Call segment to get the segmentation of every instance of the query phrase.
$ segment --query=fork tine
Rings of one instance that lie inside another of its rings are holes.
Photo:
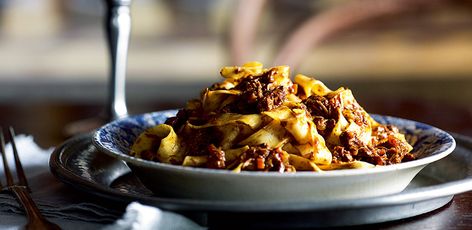
[[[27,183],[26,178],[22,165],[18,156],[18,152],[16,147],[15,138],[15,133],[12,127],[9,127],[9,133],[13,151],[15,162],[17,174],[19,181],[19,185],[14,185],[11,173],[7,163],[5,151],[5,141],[3,131],[0,126],[0,131],[1,153],[4,164],[5,173],[7,176],[8,189],[15,197],[18,201],[23,207],[26,214],[27,220],[27,224],[25,225],[25,229],[61,229],[58,225],[48,221],[41,213],[34,201],[30,196],[31,191]]]
[[[13,181],[12,175],[7,161],[5,147],[5,141],[2,127],[0,127],[0,138],[1,148],[1,152],[4,168],[4,170],[7,182],[7,186],[13,186],[14,182]]]
[[[19,181],[19,185],[21,186],[25,186],[28,190],[30,193],[31,191],[27,182],[26,177],[21,162],[19,158],[15,140],[15,133],[13,127],[10,126],[9,129],[9,133],[10,141],[12,146],[14,157],[17,174]]]

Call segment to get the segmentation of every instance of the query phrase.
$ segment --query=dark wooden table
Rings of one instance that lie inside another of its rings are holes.
[[[389,83],[382,84],[378,83],[358,82],[350,85],[359,101],[368,112],[397,116],[427,123],[448,131],[459,133],[465,135],[472,136],[472,106],[465,97],[468,92],[461,92],[464,83],[446,83],[438,82],[429,84],[417,84],[424,88],[413,93],[406,93],[404,89],[415,89],[415,83],[398,83],[394,87]],[[66,102],[59,100],[24,102],[19,101],[12,103],[0,103],[0,126],[6,126],[11,125],[15,127],[18,133],[32,134],[41,146],[46,147],[58,145],[69,137],[65,130],[66,126],[78,120],[95,117],[103,112],[103,103],[88,103]],[[365,226],[353,227],[356,229],[472,229],[472,191],[458,195],[446,206],[432,212],[403,220]],[[170,101],[149,100],[145,102],[132,101],[128,103],[130,113],[135,114],[164,109],[181,107],[182,97],[180,100]],[[404,91],[401,95],[395,94],[395,87]],[[443,96],[435,97],[434,91],[442,91]],[[466,83],[470,86],[471,82],[467,79]],[[149,98],[158,98],[157,94]],[[427,93],[432,91],[431,96]]]

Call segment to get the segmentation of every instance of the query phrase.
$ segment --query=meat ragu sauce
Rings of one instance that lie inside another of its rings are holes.
[[[370,145],[361,142],[355,133],[347,130],[342,132],[339,137],[340,145],[326,145],[333,155],[332,163],[343,162],[350,162],[355,160],[364,161],[376,165],[384,165],[395,164],[414,159],[414,156],[409,152],[411,147],[406,142],[398,141],[395,135],[400,132],[396,127],[389,125],[379,125],[372,130],[372,144]],[[333,118],[338,116],[331,114],[339,111],[335,108],[340,106],[337,99],[329,99],[317,96],[312,96],[303,101],[314,120],[318,131],[322,136],[326,138],[327,134],[331,132],[336,122]],[[351,108],[354,113],[353,121],[360,126],[368,126],[367,121],[359,110],[363,108],[356,104]]]
[[[200,99],[189,101],[186,107],[178,112],[176,116],[168,118],[165,123],[147,130],[137,138],[130,154],[144,159],[179,165],[233,170],[290,172],[303,171],[316,171],[395,164],[415,159],[410,152],[412,148],[395,126],[376,123],[355,100],[350,90],[342,88],[332,91],[319,81],[302,75],[297,75],[293,83],[288,76],[288,67],[281,66],[263,70],[261,63],[253,62],[240,67],[225,67],[220,71],[225,80],[203,90]]]
[[[264,111],[268,111],[281,106],[286,99],[286,96],[290,93],[294,91],[293,88],[288,88],[287,86],[279,85],[275,83],[274,75],[278,75],[277,70],[272,69],[259,76],[249,76],[244,79],[234,88],[241,91],[241,94],[232,102],[224,106],[220,112],[227,113],[250,114],[259,113]],[[218,85],[214,85],[211,89],[218,90],[222,90],[222,88],[218,88]]]
[[[397,141],[396,134],[400,132],[396,127],[389,125],[379,125],[372,130],[372,144],[368,145],[360,141],[355,133],[347,130],[342,132],[339,137],[340,141],[340,145],[326,145],[333,155],[332,162],[350,162],[355,160],[364,161],[376,165],[386,165],[400,163],[404,161],[414,160],[414,156],[409,152],[411,147],[405,142]],[[317,126],[317,130],[322,136],[326,138],[328,133],[330,133],[336,123],[334,117],[338,117],[337,113],[337,109],[340,105],[339,98],[328,98],[317,96],[311,96],[303,101]],[[360,126],[367,126],[368,122],[360,111],[362,109],[356,102],[350,109],[354,113],[353,121]]]

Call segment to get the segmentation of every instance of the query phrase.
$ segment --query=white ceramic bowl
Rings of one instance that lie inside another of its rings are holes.
[[[128,155],[130,147],[138,135],[145,129],[164,122],[166,118],[175,114],[177,110],[169,110],[128,117],[111,122],[97,130],[93,138],[94,145],[103,152],[109,155],[125,161],[146,187],[152,190],[156,195],[183,198],[206,200],[247,201],[272,201],[276,202],[293,201],[320,201],[362,198],[378,196],[401,192],[421,169],[430,163],[439,160],[452,152],[456,145],[452,136],[437,128],[418,122],[388,116],[372,115],[374,119],[381,123],[395,125],[411,140],[415,139],[413,152],[418,159],[409,162],[386,166],[382,166],[369,169],[357,169],[330,171],[321,173],[311,172],[283,173],[273,172],[247,172],[235,173],[225,170],[186,167],[166,164],[139,159]]]

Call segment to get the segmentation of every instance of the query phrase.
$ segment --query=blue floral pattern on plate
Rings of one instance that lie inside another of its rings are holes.
[[[162,111],[133,116],[128,117],[111,122],[99,129],[95,134],[93,140],[94,144],[101,149],[105,149],[107,151],[120,154],[128,154],[135,139],[146,129],[165,122],[168,117],[175,116],[178,110],[169,110],[165,111]]]
[[[127,117],[109,123],[98,129],[95,134],[92,141],[99,149],[113,155],[119,155],[126,158],[131,157],[128,155],[131,146],[136,138],[146,129],[156,125],[164,123],[167,118],[175,115],[178,110],[166,110]],[[401,132],[405,134],[407,140],[414,147],[413,152],[417,158],[423,158],[446,151],[456,145],[453,137],[446,132],[426,124],[409,120],[393,117],[373,114],[372,117],[381,124],[391,124],[397,126]]]

